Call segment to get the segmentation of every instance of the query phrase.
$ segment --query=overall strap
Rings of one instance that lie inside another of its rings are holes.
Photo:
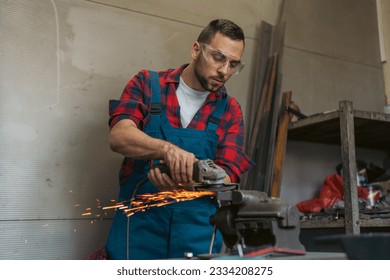
[[[216,108],[210,117],[208,121],[207,128],[207,130],[212,130],[210,131],[216,132],[221,119],[223,114],[224,113],[228,103],[228,101],[230,97],[228,96],[225,98],[221,98],[223,99],[219,100]]]
[[[150,116],[150,122],[152,123],[159,124],[160,122],[161,110],[161,106],[160,95],[161,97],[160,87],[159,74],[155,71],[149,71],[150,75],[150,85],[152,94],[152,98]]]

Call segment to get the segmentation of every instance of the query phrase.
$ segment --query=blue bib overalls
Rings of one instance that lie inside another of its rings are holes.
[[[189,201],[174,203],[164,207],[155,207],[128,217],[121,211],[117,209],[106,246],[109,259],[157,259],[182,258],[185,252],[191,252],[195,255],[208,253],[213,230],[208,218],[215,213],[218,208],[217,201],[208,197],[204,197]],[[194,153],[197,159],[214,159],[219,138],[216,132],[220,119],[227,105],[227,98],[221,99],[209,120],[206,130],[185,129],[172,127],[161,107],[160,96],[160,85],[157,72],[151,72],[152,104],[151,120],[145,127],[145,133],[155,138],[163,139],[172,143],[187,151]],[[136,160],[134,172],[126,182],[120,188],[119,201],[126,201],[130,199],[137,185],[148,173],[150,166],[148,161]],[[154,193],[159,191],[152,183],[148,182],[137,191],[137,193]],[[222,246],[222,236],[217,232],[212,253],[219,253]]]

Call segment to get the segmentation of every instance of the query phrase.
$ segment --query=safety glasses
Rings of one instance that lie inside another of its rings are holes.
[[[235,74],[235,75],[239,74],[242,69],[243,69],[245,65],[242,61],[233,59],[229,59],[231,56],[213,48],[207,44],[203,43],[200,43],[203,56],[205,60],[217,67],[220,68],[225,67],[223,66],[228,65],[227,69],[230,74]]]

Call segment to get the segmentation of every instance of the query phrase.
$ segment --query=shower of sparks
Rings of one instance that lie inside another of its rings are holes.
[[[94,217],[92,218],[98,219],[103,218],[101,217],[107,215],[107,213],[103,212],[103,213],[101,212],[102,208],[101,202],[99,198],[96,198],[96,204],[95,208],[99,210],[97,211],[100,211],[100,213],[93,213],[95,212],[92,207],[88,207],[84,209],[84,212],[80,215],[85,217],[87,216]],[[75,204],[74,207],[80,207],[80,204]],[[115,200],[114,199],[110,199],[110,202],[115,202]],[[89,223],[93,224],[94,222],[92,221]]]
[[[148,209],[155,207],[160,207],[168,205],[174,203],[192,200],[203,197],[208,196],[213,196],[216,194],[214,192],[206,191],[190,191],[182,189],[179,190],[159,192],[154,194],[139,194],[134,197],[131,201],[120,202],[114,205],[101,208],[104,210],[113,209],[118,209],[123,210],[126,216],[129,217],[134,214],[141,211],[145,211]]]

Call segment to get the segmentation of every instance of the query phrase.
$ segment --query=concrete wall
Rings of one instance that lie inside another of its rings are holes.
[[[283,65],[283,90],[292,90],[292,98],[300,107],[303,113],[309,115],[330,110],[337,109],[340,100],[352,100],[355,109],[382,112],[384,104],[384,85],[381,66],[378,27],[376,15],[376,2],[372,0],[331,0],[327,1],[313,0],[295,0],[286,2],[283,10],[282,21],[286,21],[286,32]]]
[[[382,112],[385,104],[384,99],[384,77],[382,73],[378,29],[378,25],[375,0],[330,0],[326,1],[316,0],[294,0],[285,2],[281,19],[286,22],[286,29],[283,62],[283,74],[282,91],[292,90],[292,98],[299,106],[302,112],[307,115],[338,109],[340,100],[351,100],[355,109],[370,111]],[[312,198],[318,194],[326,176],[334,172],[337,164],[341,162],[340,147],[331,145],[321,145],[298,142],[288,142],[286,156],[283,168],[283,175],[281,197],[293,203],[303,200]],[[356,157],[382,166],[382,161],[387,155],[381,152],[357,149]]]
[[[108,99],[119,97],[127,81],[142,68],[159,69],[178,66],[189,61],[191,46],[201,29],[211,20],[218,17],[230,18],[243,27],[247,37],[247,46],[244,60],[248,63],[243,73],[229,81],[228,90],[242,103],[244,110],[248,101],[247,97],[253,89],[254,63],[259,39],[256,34],[262,19],[274,25],[279,15],[281,1],[234,0],[202,1],[123,1],[103,0],[99,1],[63,0],[17,0],[0,2],[0,106],[0,197],[0,259],[82,259],[105,242],[111,221],[112,212],[105,213],[97,207],[114,204],[110,200],[116,198],[118,190],[117,175],[122,157],[111,152],[108,147]],[[92,212],[91,216],[81,216],[85,212]]]
[[[377,5],[378,23],[380,41],[381,53],[381,58],[385,88],[385,104],[388,106],[384,110],[385,113],[390,113],[390,66],[389,62],[390,50],[390,2],[385,0],[376,0]]]

